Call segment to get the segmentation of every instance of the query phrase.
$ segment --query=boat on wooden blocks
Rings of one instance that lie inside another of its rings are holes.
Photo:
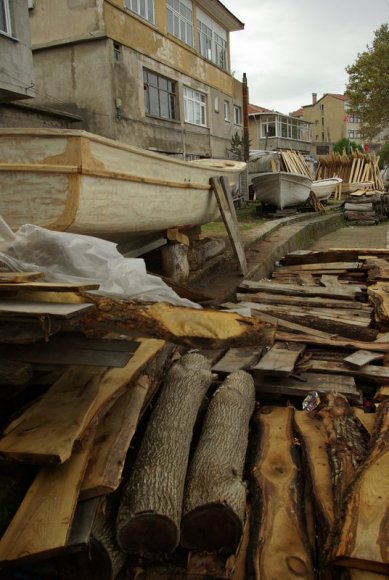
[[[335,193],[337,187],[341,184],[343,180],[337,177],[322,179],[313,181],[311,189],[320,201],[327,200],[331,197],[331,195]]]
[[[205,224],[220,217],[218,205],[209,183],[211,177],[227,176],[231,188],[235,188],[240,174],[246,167],[246,163],[232,160],[212,159],[188,161],[142,149],[80,130],[54,129],[0,129],[0,177],[1,183],[0,214],[14,230],[27,222],[50,229],[94,236],[120,243],[126,243],[130,240],[144,235],[164,232],[170,228]]]
[[[265,172],[258,175],[253,179],[253,186],[257,200],[282,210],[287,207],[293,207],[305,203],[308,199],[311,190],[312,180],[306,176],[301,174],[279,171],[281,172]]]

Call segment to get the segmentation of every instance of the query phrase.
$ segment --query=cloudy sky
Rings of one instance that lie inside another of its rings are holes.
[[[348,76],[344,68],[354,63],[360,53],[373,43],[375,31],[383,24],[389,21],[389,0],[222,0],[223,4],[240,20],[246,25],[244,30],[231,33],[231,67],[235,77],[241,80],[243,73],[247,73],[250,103],[279,111],[287,114],[312,102],[312,93],[317,93],[319,99],[325,93],[344,93]]]

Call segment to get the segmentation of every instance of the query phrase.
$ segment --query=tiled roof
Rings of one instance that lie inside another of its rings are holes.
[[[248,114],[263,113],[270,112],[274,112],[266,108],[251,104],[248,104]]]

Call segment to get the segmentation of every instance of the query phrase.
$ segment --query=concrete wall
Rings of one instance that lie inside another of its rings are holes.
[[[14,0],[11,4],[12,32],[12,36],[8,36],[4,34],[0,34],[0,57],[1,61],[0,72],[0,103],[3,102],[27,98],[33,96],[32,88],[34,79],[33,74],[28,8],[26,0]]]

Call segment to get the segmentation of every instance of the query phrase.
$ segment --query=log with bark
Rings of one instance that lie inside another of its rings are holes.
[[[251,517],[252,525],[250,542],[246,564],[246,577],[255,580],[266,578],[282,579],[299,577],[313,580],[314,574],[310,544],[307,534],[304,507],[304,486],[301,480],[301,469],[292,429],[293,407],[264,407],[254,414],[254,423],[258,445],[256,450],[252,472],[253,482],[251,505]]]
[[[369,452],[356,474],[345,502],[344,516],[338,529],[338,533],[334,538],[333,560],[336,564],[348,567],[361,569],[383,574],[389,574],[389,529],[388,525],[389,491],[389,399],[385,399],[380,405],[376,414],[375,431],[373,435]]]
[[[168,342],[178,343],[195,348],[218,348],[230,346],[267,345],[272,344],[275,329],[273,325],[254,318],[244,317],[232,312],[225,312],[205,309],[187,308],[164,303],[142,304],[83,293],[84,299],[95,304],[96,308],[89,312],[82,320],[82,326],[86,334],[91,335],[107,331],[146,337],[162,338]]]
[[[358,468],[366,453],[368,442],[367,434],[353,413],[346,397],[338,393],[327,393],[323,397],[316,413],[320,419],[328,440],[328,452],[331,466],[335,511],[336,516],[340,515],[345,496]]]
[[[249,422],[255,406],[255,389],[252,377],[246,371],[237,371],[228,376],[216,392],[211,400],[197,447],[189,468],[186,482],[181,529],[181,544],[188,548],[212,551],[222,548],[235,548],[242,534],[246,499],[246,490],[242,478],[248,440]]]
[[[122,550],[131,553],[147,553],[170,552],[178,545],[184,487],[193,429],[202,400],[211,383],[212,378],[209,360],[197,353],[188,353],[171,367],[167,375],[160,395],[147,426],[135,464],[124,492],[118,512],[116,524],[118,543]]]

